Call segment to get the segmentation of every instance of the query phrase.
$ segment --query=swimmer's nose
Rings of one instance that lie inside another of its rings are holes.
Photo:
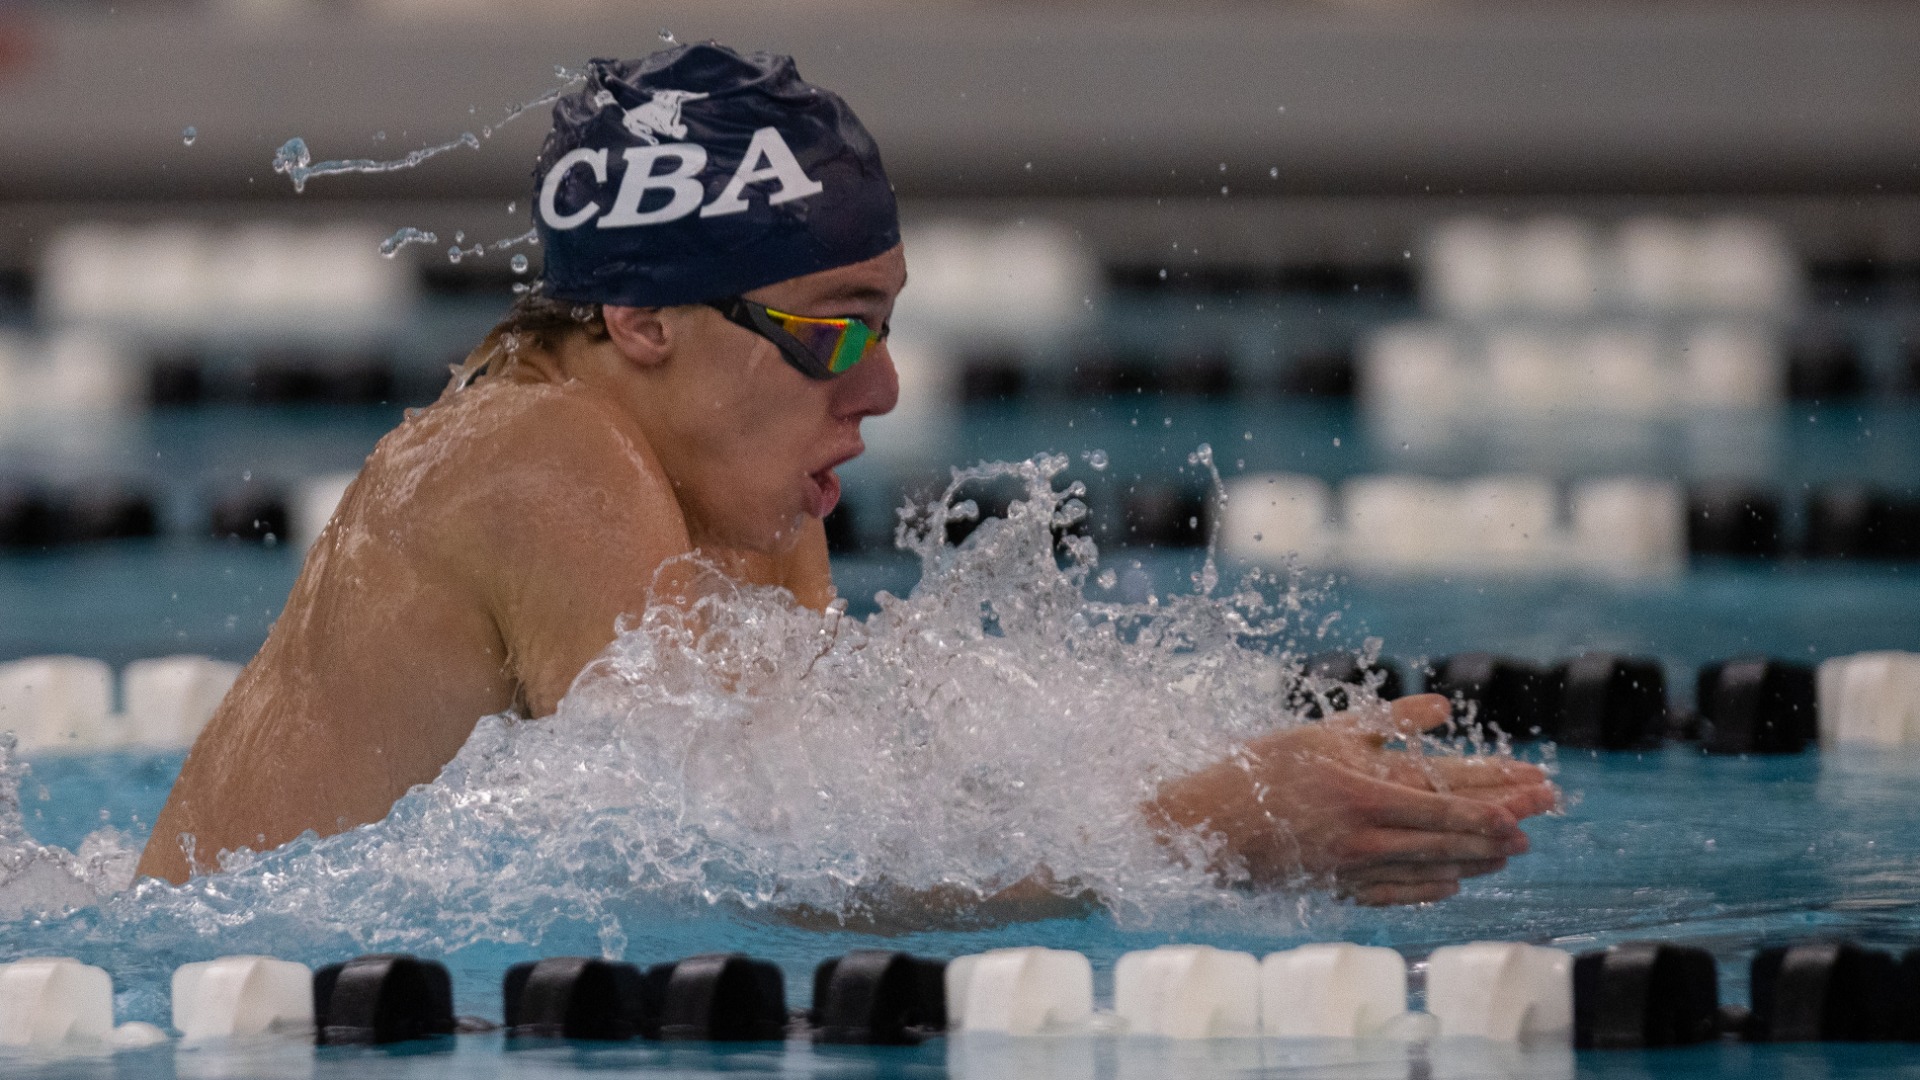
[[[836,395],[835,412],[838,417],[856,421],[890,412],[896,405],[899,397],[899,377],[887,344],[883,339],[875,348],[872,354],[834,381]]]

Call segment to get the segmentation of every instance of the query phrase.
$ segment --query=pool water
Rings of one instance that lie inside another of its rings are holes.
[[[744,951],[782,965],[792,1006],[804,1005],[813,964],[852,948],[887,947],[940,957],[1025,943],[1077,949],[1094,959],[1098,993],[1110,997],[1112,964],[1122,952],[1169,942],[1200,942],[1260,953],[1320,939],[1391,945],[1416,958],[1441,945],[1480,939],[1520,940],[1582,950],[1645,937],[1701,944],[1720,958],[1722,1001],[1745,1001],[1746,960],[1760,944],[1840,935],[1891,948],[1920,944],[1920,836],[1909,825],[1920,790],[1920,759],[1811,754],[1769,759],[1708,758],[1686,748],[1616,755],[1522,748],[1523,756],[1551,755],[1570,800],[1565,814],[1530,822],[1534,852],[1447,902],[1418,909],[1366,910],[1311,897],[1284,901],[1226,893],[1119,917],[1105,912],[1029,924],[867,932],[805,925],[719,895],[711,903],[682,891],[575,911],[561,894],[522,893],[501,919],[466,893],[397,890],[378,920],[287,914],[305,887],[318,907],[341,902],[312,867],[275,863],[179,902],[136,889],[62,915],[23,914],[0,924],[0,959],[51,953],[77,956],[114,974],[120,1019],[167,1023],[166,979],[178,964],[238,952],[264,952],[316,965],[371,951],[413,946],[450,964],[459,1012],[498,1019],[500,975],[510,963],[545,955],[614,953],[644,964],[710,951]],[[905,1050],[575,1046],[502,1053],[499,1035],[462,1037],[451,1049],[340,1050],[264,1044],[190,1051],[167,1047],[60,1063],[0,1057],[0,1071],[102,1076],[520,1076],[634,1070],[650,1075],[991,1076],[1620,1076],[1879,1075],[1920,1065],[1905,1047],[1712,1047],[1630,1054],[1582,1054],[1491,1046],[1304,1045],[1257,1039],[1178,1047],[1149,1040],[940,1040]],[[351,466],[398,416],[393,410],[263,412],[242,418],[211,411],[156,415],[89,441],[74,460],[150,477],[165,486],[174,535],[164,540],[0,559],[0,656],[72,651],[114,662],[187,651],[245,660],[261,642],[298,570],[298,552],[200,541],[190,535],[201,490],[257,468],[289,478]],[[1688,699],[1695,665],[1741,653],[1811,658],[1920,644],[1920,576],[1903,567],[1778,563],[1700,565],[1673,581],[1626,585],[1558,579],[1334,580],[1297,636],[1299,648],[1356,647],[1371,637],[1404,662],[1474,648],[1548,660],[1599,647],[1658,657],[1677,701]],[[984,408],[957,413],[912,448],[874,432],[875,453],[844,470],[849,501],[881,533],[900,494],[956,461],[1021,458],[1049,447],[1075,454],[1068,476],[1088,476],[1082,450],[1109,450],[1104,482],[1192,473],[1186,455],[1209,442],[1223,473],[1289,469],[1331,478],[1388,469],[1455,475],[1508,469],[1524,432],[1490,431],[1431,446],[1400,439],[1343,406],[1147,401]],[[1781,489],[1848,477],[1904,487],[1920,480],[1920,422],[1906,409],[1863,407],[1651,424],[1595,424],[1575,456],[1563,431],[1517,458],[1550,475],[1759,476]],[[34,841],[71,850],[88,841],[137,849],[167,792],[180,755],[113,753],[34,758],[21,783],[21,823]],[[912,556],[875,551],[836,560],[836,580],[860,617],[880,611],[876,591],[907,595],[923,570]],[[1100,565],[1128,570],[1120,588],[1132,600],[1183,593],[1202,552],[1108,549]],[[298,886],[272,909],[252,902],[263,876],[287,871]],[[39,444],[24,434],[0,446],[0,464],[32,464]],[[1064,754],[1051,775],[1068,783]]]
[[[1522,940],[1580,951],[1648,937],[1703,945],[1720,961],[1722,1001],[1745,1002],[1747,959],[1762,945],[1836,935],[1896,949],[1920,945],[1920,841],[1909,809],[1920,796],[1920,759],[1813,754],[1767,759],[1715,758],[1673,748],[1646,754],[1565,753],[1559,762],[1569,810],[1529,825],[1534,851],[1500,874],[1476,880],[1454,900],[1424,908],[1375,910],[1318,902],[1301,905],[1297,922],[1198,907],[1189,917],[1140,927],[1100,915],[1022,925],[878,935],[802,928],[740,910],[637,910],[627,930],[626,958],[646,964],[715,949],[745,951],[781,964],[793,1006],[803,1006],[813,964],[851,948],[882,947],[941,957],[1020,943],[1079,949],[1095,962],[1098,994],[1110,998],[1112,964],[1122,952],[1169,942],[1202,942],[1261,954],[1316,939],[1390,945],[1416,958],[1440,945],[1483,939]],[[1466,1043],[1417,1051],[1395,1045],[1229,1040],[1217,1046],[1170,1046],[1154,1040],[1037,1040],[1043,1047],[975,1039],[888,1050],[575,1046],[498,1056],[498,1035],[460,1038],[453,1052],[313,1050],[274,1045],[121,1054],[113,1075],[200,1075],[224,1054],[279,1064],[255,1075],[521,1076],[632,1068],[678,1075],[931,1076],[949,1067],[968,1076],[1327,1075],[1409,1076],[1568,1075],[1735,1076],[1787,1068],[1816,1070],[1808,1075],[1866,1075],[1894,1065],[1920,1069],[1920,1056],[1903,1047],[1711,1047],[1640,1053],[1566,1053]],[[107,928],[83,912],[63,918],[15,921],[0,956],[60,951],[105,967],[115,975],[120,1018],[167,1023],[166,977],[180,963],[241,951],[268,951],[317,966],[366,949],[350,935],[304,941],[238,917],[189,936],[159,925],[151,939]],[[35,759],[23,798],[29,830],[43,841],[71,847],[102,824],[139,832],[163,802],[178,755],[110,754]],[[499,1019],[499,978],[508,964],[540,956],[599,951],[583,928],[559,925],[538,941],[475,942],[447,953],[460,1013]],[[425,909],[395,917],[436,918]]]

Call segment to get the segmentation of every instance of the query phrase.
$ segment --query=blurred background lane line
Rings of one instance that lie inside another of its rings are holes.
[[[965,461],[1069,451],[1116,589],[1133,599],[1180,586],[1216,525],[1229,562],[1339,576],[1328,647],[1384,636],[1406,658],[1482,649],[1543,660],[1596,647],[1656,656],[1674,676],[1740,650],[1815,657],[1920,640],[1909,580],[1920,553],[1920,71],[1920,12],[1896,3],[1531,2],[1139,4],[845,0],[727,5],[573,3],[539,10],[468,0],[226,0],[135,5],[52,0],[0,12],[0,656],[71,652],[113,663],[194,651],[244,661],[264,636],[309,544],[375,439],[443,387],[447,371],[539,273],[538,247],[506,244],[527,230],[529,162],[548,122],[543,105],[507,120],[589,56],[643,54],[673,35],[792,52],[808,76],[845,94],[876,133],[900,190],[913,282],[896,320],[901,409],[872,425],[830,529],[842,589],[863,612],[877,589],[910,589],[916,570],[890,547],[895,508]],[[271,168],[276,149],[297,136],[321,159],[393,159],[470,134],[478,140],[403,172],[315,177],[302,195]],[[1211,443],[1231,497],[1222,506],[1186,455]]]

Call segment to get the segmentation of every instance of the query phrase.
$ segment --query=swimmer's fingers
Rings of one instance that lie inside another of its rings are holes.
[[[1496,802],[1422,790],[1378,780],[1368,780],[1352,796],[1355,808],[1366,822],[1375,826],[1436,833],[1509,838],[1523,835],[1518,826],[1518,818],[1504,806]]]
[[[1528,845],[1525,834],[1516,831],[1510,836],[1487,836],[1465,833],[1377,827],[1355,830],[1332,845],[1332,853],[1340,861],[1335,873],[1339,877],[1365,868],[1396,864],[1434,864],[1468,862],[1504,858],[1524,853]]]
[[[1459,797],[1502,807],[1517,820],[1561,809],[1560,790],[1551,783],[1531,784],[1520,784],[1458,789],[1453,793]]]
[[[1451,705],[1446,697],[1436,694],[1419,694],[1340,713],[1328,718],[1323,727],[1356,733],[1376,747],[1394,739],[1409,738],[1443,725],[1451,718]]]
[[[1511,785],[1538,785],[1548,783],[1547,774],[1538,766],[1509,758],[1490,756],[1457,757],[1444,755],[1430,755],[1416,758],[1409,755],[1396,755],[1389,759],[1388,779],[1422,788],[1439,785],[1448,791]]]

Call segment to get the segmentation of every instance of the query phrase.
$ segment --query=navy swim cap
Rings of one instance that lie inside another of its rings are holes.
[[[802,81],[791,58],[763,53],[744,56],[715,43],[679,46],[635,61],[592,60],[582,89],[555,102],[552,129],[535,164],[533,216],[544,250],[544,293],[558,299],[642,307],[686,304],[732,296],[779,281],[870,259],[894,247],[900,239],[895,199],[871,136],[840,97]]]

